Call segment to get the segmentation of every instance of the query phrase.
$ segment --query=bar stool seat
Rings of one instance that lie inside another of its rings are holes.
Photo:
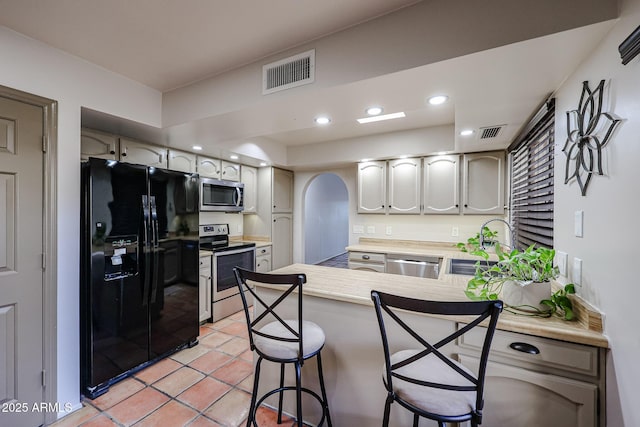
[[[316,425],[332,427],[322,369],[321,351],[324,346],[326,337],[322,329],[315,323],[302,319],[302,286],[306,281],[305,274],[277,274],[259,273],[236,267],[234,271],[242,300],[249,332],[250,347],[258,356],[255,367],[253,391],[246,426],[256,426],[256,409],[270,396],[278,393],[278,424],[282,423],[283,392],[294,391],[296,395],[296,425],[302,427],[304,422],[302,411],[302,397],[303,393],[315,399],[322,409],[322,415]],[[278,387],[258,396],[258,389],[261,367],[263,359],[280,364],[280,383]],[[305,361],[313,357],[317,359],[318,378],[320,387],[320,394],[302,385],[301,369]],[[262,283],[272,285],[282,285],[284,292],[273,302],[267,303],[256,294],[252,283]],[[283,318],[275,309],[291,295],[297,300],[297,312],[294,319]],[[285,364],[292,364],[295,369],[295,385],[285,386],[284,382]],[[255,319],[251,320],[246,293],[254,297]],[[276,319],[267,323],[272,318]]]

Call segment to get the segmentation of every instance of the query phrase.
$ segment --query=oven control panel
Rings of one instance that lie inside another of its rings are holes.
[[[199,235],[202,236],[225,235],[229,235],[229,229],[228,224],[210,224],[206,225],[200,225]]]

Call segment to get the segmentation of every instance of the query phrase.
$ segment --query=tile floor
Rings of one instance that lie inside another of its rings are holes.
[[[84,399],[82,408],[57,421],[52,427],[101,427],[124,426],[147,427],[151,426],[174,427],[235,427],[246,423],[253,379],[253,356],[249,348],[246,324],[243,311],[213,324],[208,322],[200,327],[199,345],[183,350],[163,360],[112,386],[107,393],[93,400]],[[257,417],[259,426],[277,426],[275,412],[261,407]],[[289,419],[279,426],[290,427],[294,421]]]
[[[339,268],[348,268],[348,253],[346,252],[318,263],[316,265],[332,267]]]

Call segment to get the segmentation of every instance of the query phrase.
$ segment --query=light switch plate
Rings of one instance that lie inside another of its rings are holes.
[[[581,285],[582,267],[582,260],[578,258],[574,258],[573,261],[573,265],[572,282],[576,285]]]
[[[459,228],[454,226],[452,229],[451,236],[454,237],[458,237],[459,235]]]
[[[574,222],[574,233],[576,237],[583,237],[583,229],[584,211],[580,210],[579,211],[575,211]]]
[[[560,251],[556,252],[556,263],[558,267],[559,273],[561,275],[566,277],[567,275],[568,254],[564,252]]]
[[[392,226],[386,226],[386,235],[392,235]]]
[[[354,225],[353,228],[353,233],[356,234],[363,234],[364,232],[364,226],[360,225]]]

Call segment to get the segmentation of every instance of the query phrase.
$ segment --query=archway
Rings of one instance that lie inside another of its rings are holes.
[[[306,264],[316,264],[346,252],[344,247],[348,246],[349,232],[348,190],[342,179],[334,173],[323,173],[313,178],[309,184],[305,193],[304,207],[305,259]]]

